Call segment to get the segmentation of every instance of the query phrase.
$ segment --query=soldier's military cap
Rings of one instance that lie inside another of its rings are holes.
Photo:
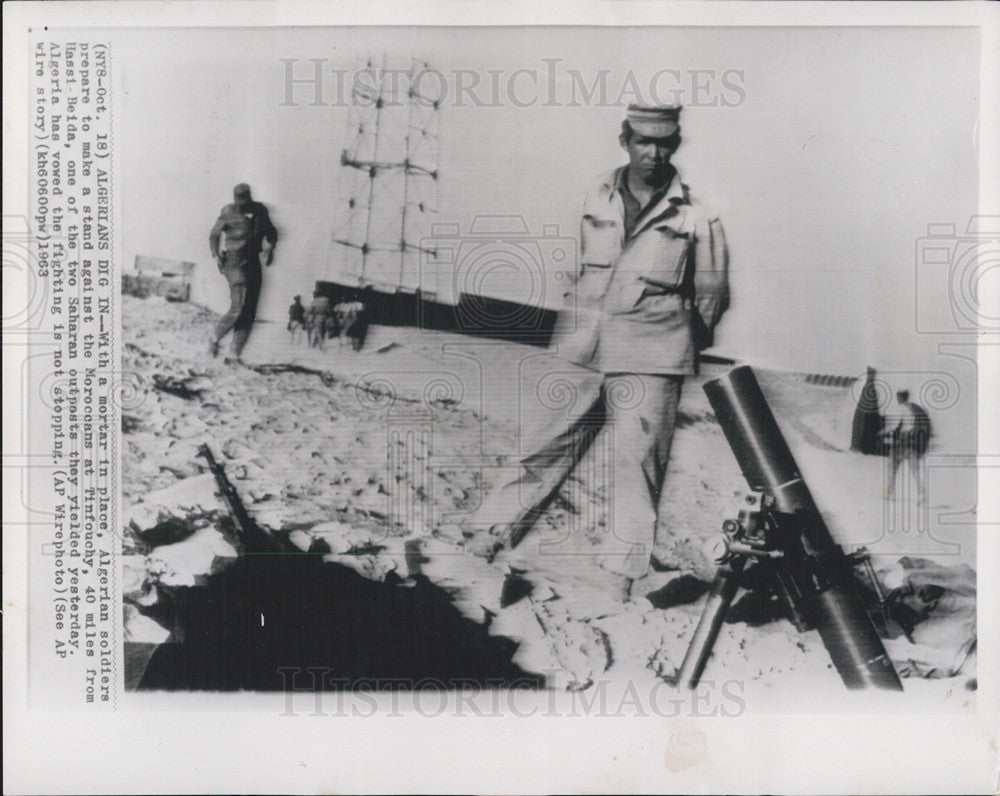
[[[635,103],[628,105],[626,119],[633,131],[640,135],[652,138],[665,138],[671,136],[679,129],[680,105],[647,105]]]

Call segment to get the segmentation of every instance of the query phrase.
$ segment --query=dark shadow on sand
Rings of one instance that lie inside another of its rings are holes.
[[[291,687],[293,672],[295,690],[308,690],[313,676],[304,670],[319,666],[323,677],[314,687],[328,690],[358,688],[377,689],[432,687],[453,688],[472,682],[493,687],[543,687],[543,677],[525,672],[510,661],[518,645],[507,638],[489,636],[486,628],[462,616],[452,605],[447,594],[421,575],[405,585],[392,573],[383,584],[366,579],[349,568],[324,562],[319,555],[245,555],[224,571],[210,577],[205,587],[171,589],[164,601],[169,607],[156,618],[175,628],[172,640],[156,648],[137,686],[141,690],[237,690],[276,691]]]

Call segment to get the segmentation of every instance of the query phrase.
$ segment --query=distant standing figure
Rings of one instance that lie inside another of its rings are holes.
[[[928,448],[930,436],[932,432],[929,417],[924,409],[918,405],[909,401],[909,391],[903,390],[896,393],[897,408],[886,415],[885,429],[882,436],[889,448],[890,466],[886,497],[893,498],[897,474],[902,464],[907,461],[917,487],[918,493],[922,498],[925,493],[925,485],[922,477],[920,464]]]
[[[336,338],[339,346],[343,345],[344,332],[348,329],[351,321],[350,317],[349,302],[343,301],[334,305],[331,312],[335,327],[332,336]]]
[[[287,328],[291,336],[291,341],[293,345],[302,337],[302,332],[305,327],[305,308],[301,302],[301,295],[295,295],[292,303],[289,308],[289,318]]]
[[[329,298],[316,289],[308,312],[306,324],[309,346],[313,348],[323,348],[323,342],[326,336],[330,310]]]
[[[356,300],[350,303],[351,311],[350,309],[351,325],[345,332],[351,342],[352,351],[360,351],[364,344],[367,334],[369,322],[367,307],[361,302]]]
[[[351,301],[338,303],[334,308],[333,312],[338,328],[338,337],[346,336],[350,340],[352,349],[357,352],[362,348],[367,332],[368,322],[366,309],[363,303],[355,299]]]
[[[265,267],[272,264],[278,235],[265,205],[252,199],[250,187],[243,182],[233,188],[233,203],[223,207],[211,231],[209,240],[211,252],[229,285],[231,303],[229,309],[217,323],[210,345],[211,356],[217,356],[222,338],[232,329],[231,355],[225,359],[227,363],[241,362],[241,354],[255,319],[262,282],[260,252],[265,249]],[[220,240],[225,234],[225,249],[220,251]]]
[[[854,415],[852,426],[851,450],[869,455],[879,455],[884,452],[880,436],[882,429],[882,418],[879,412],[878,397],[875,381],[876,370],[868,366],[866,378]]]

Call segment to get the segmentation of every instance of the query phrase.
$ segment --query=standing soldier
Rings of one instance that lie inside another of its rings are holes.
[[[292,303],[289,308],[289,318],[287,328],[290,334],[293,346],[301,336],[306,323],[305,308],[301,302],[301,295],[295,295]]]
[[[313,298],[306,317],[306,324],[308,344],[309,348],[318,348],[322,351],[325,338],[326,338],[331,317],[330,299],[318,289],[313,292]]]
[[[684,376],[697,373],[698,352],[712,343],[714,328],[728,305],[728,256],[721,222],[708,208],[695,200],[670,161],[680,144],[679,108],[630,105],[618,139],[630,162],[598,177],[587,192],[581,221],[582,266],[567,298],[573,310],[563,310],[553,340],[554,353],[581,368],[570,373],[582,412],[577,416],[542,411],[536,433],[526,438],[530,453],[520,458],[518,475],[495,491],[471,519],[459,523],[468,548],[491,556],[510,541],[514,544],[530,529],[586,452],[598,427],[611,427],[614,487],[609,493],[609,535],[621,543],[615,551],[603,546],[598,561],[627,598],[633,580],[647,574],[654,542],[659,500],[665,477]],[[664,547],[684,541],[660,540]],[[696,564],[698,559],[685,554],[680,557]]]
[[[921,462],[928,448],[932,431],[929,417],[924,409],[917,404],[909,401],[909,393],[906,389],[896,392],[897,409],[886,414],[885,430],[881,433],[889,449],[890,462],[886,490],[886,497],[891,500],[894,496],[898,471],[904,462],[908,462],[910,471],[916,484],[919,501],[926,498],[925,486],[921,470]]]
[[[229,285],[231,303],[229,309],[218,322],[210,346],[212,357],[217,356],[222,338],[232,329],[233,333],[229,357],[225,360],[227,364],[240,363],[242,352],[255,319],[262,282],[260,255],[262,249],[266,251],[265,266],[271,266],[278,235],[264,204],[252,200],[250,186],[240,182],[233,190],[234,201],[223,208],[211,231],[209,240],[212,255]],[[224,232],[226,241],[224,250],[220,252],[220,240]]]
[[[337,332],[338,340],[342,342],[345,335],[349,340],[353,351],[360,351],[367,335],[368,323],[368,318],[365,306],[354,293],[349,301],[338,303],[333,310],[337,323]]]

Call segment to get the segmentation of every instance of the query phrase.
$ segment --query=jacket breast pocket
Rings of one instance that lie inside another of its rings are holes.
[[[583,216],[581,227],[583,262],[592,265],[609,265],[620,252],[622,247],[621,232],[617,221],[588,214]]]

